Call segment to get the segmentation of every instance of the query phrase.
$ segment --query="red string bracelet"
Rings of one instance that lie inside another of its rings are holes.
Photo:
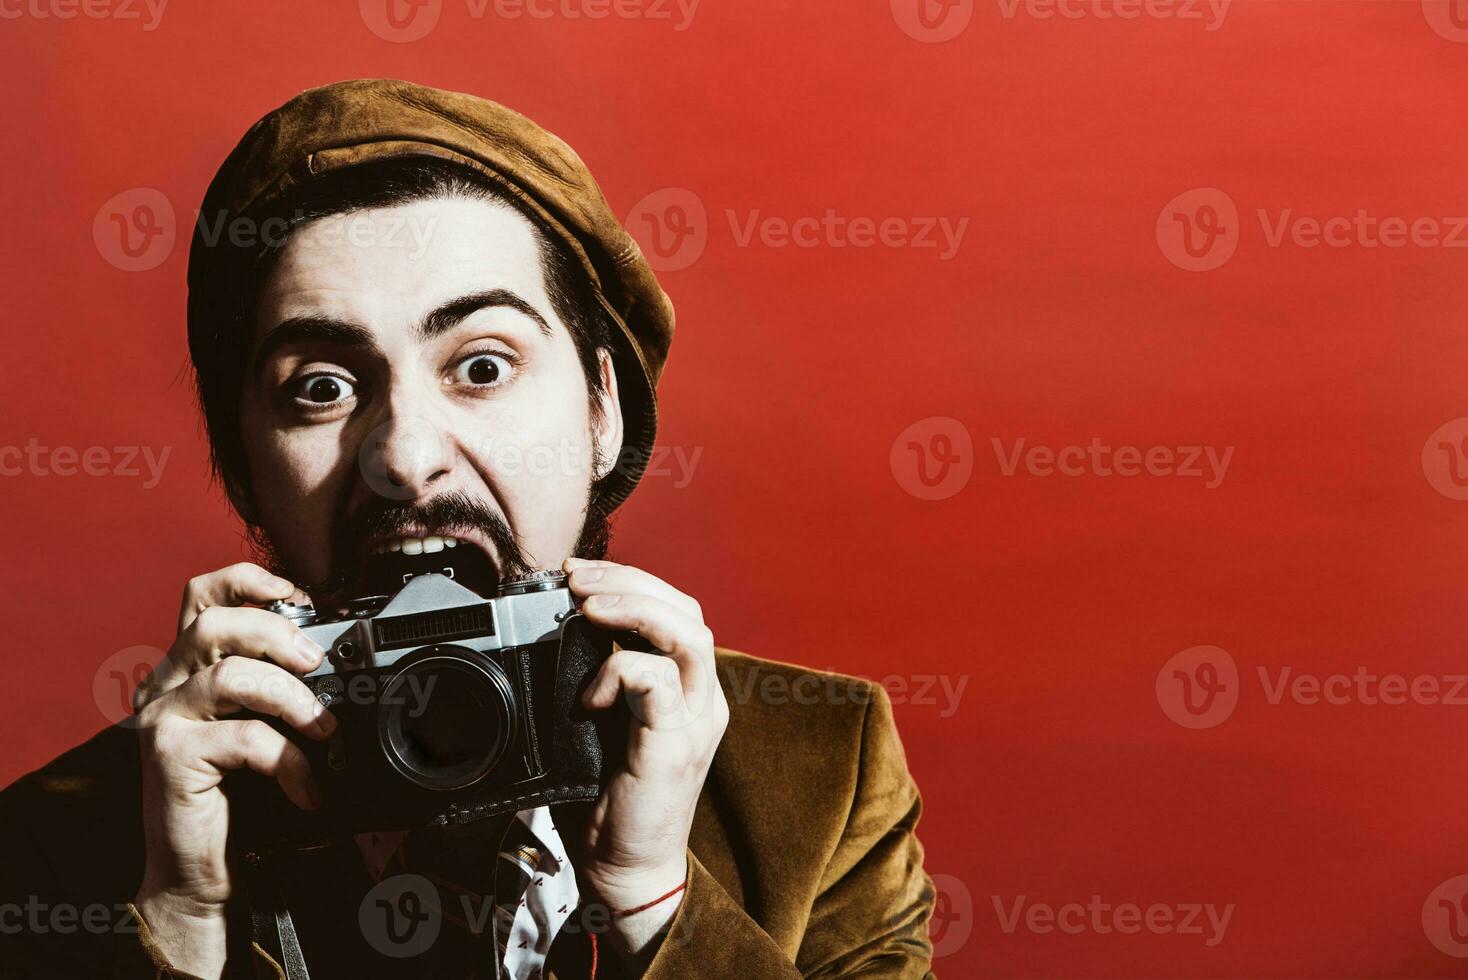
[[[612,918],[621,918],[647,910],[659,904],[682,891],[686,888],[686,881],[658,898],[646,904],[630,909],[612,912]],[[589,935],[591,949],[590,954],[590,969],[589,973],[591,980],[595,980],[598,966],[598,936],[592,931]]]
[[[612,913],[612,918],[621,918],[650,909],[682,891],[686,888],[686,881],[656,899],[643,905],[633,908]]]

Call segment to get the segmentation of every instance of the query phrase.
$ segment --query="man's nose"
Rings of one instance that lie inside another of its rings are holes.
[[[409,413],[395,413],[392,417],[378,425],[363,442],[359,452],[359,464],[364,480],[372,490],[385,497],[396,500],[411,500],[429,496],[437,482],[449,473],[452,467],[453,449],[443,429],[425,416]]]

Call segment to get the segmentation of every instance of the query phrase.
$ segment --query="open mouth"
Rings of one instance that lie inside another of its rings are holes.
[[[484,596],[493,596],[502,578],[498,565],[482,543],[469,534],[442,533],[435,535],[393,535],[369,541],[362,551],[363,587],[375,594],[393,594],[410,577],[431,572],[440,572],[451,576],[462,585]]]

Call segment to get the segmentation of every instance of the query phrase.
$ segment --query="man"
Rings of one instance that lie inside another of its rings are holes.
[[[255,124],[207,191],[190,254],[189,339],[216,467],[262,558],[190,580],[173,648],[138,692],[136,726],[111,729],[7,790],[0,811],[7,847],[7,902],[127,909],[105,941],[31,924],[4,961],[47,975],[202,976],[348,976],[919,977],[929,975],[931,891],[914,831],[920,807],[881,688],[717,649],[697,601],[651,573],[605,560],[608,515],[630,494],[646,464],[656,429],[655,387],[674,331],[671,305],[579,158],[558,139],[494,102],[393,81],[346,82],[306,92]],[[634,631],[652,650],[617,649],[584,693],[590,712],[629,703],[627,750],[594,806],[525,809],[502,849],[472,832],[359,835],[350,845],[302,855],[283,891],[290,918],[256,901],[230,837],[226,775],[252,769],[304,811],[328,805],[299,746],[254,715],[273,716],[308,740],[329,740],[339,722],[299,681],[324,655],[286,618],[257,607],[290,597],[330,607],[370,571],[410,572],[445,563],[478,592],[534,569],[562,569],[588,620],[611,631]],[[392,912],[424,919],[401,882],[431,882],[438,937],[426,950],[397,948]]]

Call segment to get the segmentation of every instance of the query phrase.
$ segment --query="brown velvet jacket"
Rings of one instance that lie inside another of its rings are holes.
[[[826,977],[931,978],[927,927],[935,896],[914,831],[921,807],[883,689],[869,682],[719,650],[717,667],[730,707],[729,723],[701,796],[691,831],[687,890],[645,978],[655,980]],[[0,973],[5,976],[178,977],[128,905],[141,877],[142,855],[136,738],[128,728],[111,728],[0,793],[0,836],[6,853],[0,872]],[[300,934],[312,979],[423,975],[412,960],[372,960],[355,922],[361,887],[369,884],[357,854],[343,855],[320,879],[308,907],[323,911]],[[547,958],[546,980],[583,980],[591,970],[586,932],[562,930]],[[273,957],[241,937],[232,950],[227,976],[283,977]],[[599,980],[623,975],[603,944],[596,972]]]

